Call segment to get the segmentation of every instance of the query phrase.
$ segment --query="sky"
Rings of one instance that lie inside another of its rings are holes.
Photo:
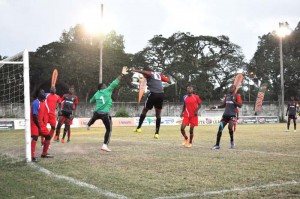
[[[293,31],[300,20],[300,0],[0,0],[0,56],[11,56],[25,49],[35,52],[37,48],[55,41],[58,41],[63,31],[68,30],[78,24],[90,24],[97,23],[93,27],[100,25],[101,11],[101,4],[103,4],[103,19],[106,25],[106,31],[115,30],[116,33],[124,36],[126,53],[135,53],[143,49],[154,35],[161,35],[166,38],[177,32],[189,32],[194,35],[205,35],[214,36],[225,35],[229,37],[230,41],[240,46],[247,62],[253,57],[256,50],[259,39],[258,37],[278,29],[280,22],[288,22]]]

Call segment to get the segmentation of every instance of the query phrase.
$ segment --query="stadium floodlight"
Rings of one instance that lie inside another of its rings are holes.
[[[103,55],[103,45],[104,31],[105,25],[104,27],[103,12],[103,3],[101,3],[101,10],[100,21],[100,25],[96,25],[99,24],[99,21],[95,14],[91,14],[86,15],[84,25],[85,28],[88,33],[94,35],[98,34],[100,35],[99,40],[99,46],[100,50],[99,55],[100,58],[99,63],[100,63],[99,68],[99,83],[103,82],[102,81]]]
[[[20,108],[24,114],[25,122],[25,154],[26,162],[31,162],[31,140],[30,117],[30,96],[29,65],[29,55],[28,50],[25,49],[24,51],[19,53],[15,55],[2,60],[0,60],[0,73],[1,77],[0,86],[0,109],[6,110],[7,103],[8,104],[15,109],[10,109],[9,115],[10,117],[17,112],[16,105],[18,108],[23,101],[24,107]],[[6,113],[7,111],[0,112],[2,118],[7,117]],[[21,57],[23,59],[20,61]]]
[[[283,38],[291,33],[291,29],[289,28],[289,24],[286,22],[279,22],[279,28],[277,32],[278,36],[279,36],[279,40],[280,56],[280,67],[281,85],[281,118],[283,122],[284,116],[284,80],[283,63],[283,57],[282,46],[282,42]]]

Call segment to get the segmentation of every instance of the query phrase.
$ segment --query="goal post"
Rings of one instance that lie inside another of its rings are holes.
[[[24,110],[25,128],[25,158],[26,162],[31,162],[31,137],[30,116],[30,90],[29,69],[29,54],[28,50],[25,49],[25,50],[15,55],[2,60],[0,60],[0,69],[4,69],[2,68],[5,67],[5,64],[14,65],[18,64],[23,66],[23,75],[22,73],[23,79],[23,96],[24,102],[23,100],[24,106]],[[14,92],[11,92],[10,90],[6,92],[10,94]],[[11,79],[6,80],[10,83]],[[22,61],[18,61],[21,57]],[[13,80],[15,80],[15,77],[13,77]],[[6,96],[3,98],[7,98]]]

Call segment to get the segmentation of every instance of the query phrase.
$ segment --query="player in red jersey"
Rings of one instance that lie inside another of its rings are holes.
[[[296,101],[294,96],[291,96],[291,101],[289,102],[288,103],[286,114],[286,116],[288,116],[287,126],[287,130],[285,131],[289,131],[290,123],[291,120],[293,120],[294,124],[294,132],[296,132],[296,126],[297,112],[299,108],[299,105],[297,101]]]
[[[65,124],[65,126],[62,140],[61,141],[62,143],[66,142],[64,140],[66,134],[70,128],[70,120],[74,120],[73,119],[75,115],[78,102],[78,98],[75,94],[74,96],[74,87],[70,87],[69,89],[69,93],[68,94],[64,94],[62,98],[61,97],[61,102],[63,102],[63,106],[61,109],[61,104],[59,104],[59,120],[56,129],[56,134],[54,140],[54,141],[59,142],[59,139],[60,129],[63,123]],[[70,140],[71,139],[68,139],[68,143]]]
[[[147,85],[150,92],[149,93],[146,100],[145,105],[140,116],[139,123],[135,131],[136,132],[140,133],[141,131],[141,127],[148,111],[152,109],[154,105],[156,117],[156,127],[155,134],[154,138],[157,139],[159,138],[159,132],[161,120],[161,110],[163,105],[164,93],[162,82],[162,81],[171,84],[171,81],[166,77],[161,74],[158,73],[153,71],[152,69],[148,67],[144,67],[144,69],[142,70],[135,70],[133,67],[130,71],[135,72],[142,74],[147,80]]]
[[[51,127],[50,134],[50,135],[52,138],[55,131],[56,121],[56,110],[57,106],[60,102],[60,95],[59,97],[56,93],[56,89],[55,86],[51,86],[50,91],[50,93],[46,93],[46,95],[45,104],[47,109],[48,115],[48,122],[46,123],[49,123]],[[43,136],[41,140],[42,142],[42,146],[43,144]]]
[[[180,116],[184,118],[183,119],[181,126],[181,134],[183,135],[184,139],[183,143],[181,144],[188,148],[191,148],[192,146],[193,139],[194,135],[194,127],[199,125],[198,124],[198,112],[201,107],[201,103],[202,101],[200,97],[198,95],[194,94],[194,86],[192,85],[188,85],[187,88],[187,95],[184,96],[183,99],[184,102],[182,112]],[[189,140],[186,134],[185,130],[186,126],[190,126],[190,138]]]
[[[52,158],[53,156],[49,154],[48,155],[48,150],[50,143],[51,138],[48,128],[47,130],[45,119],[47,115],[47,111],[44,100],[45,100],[45,93],[43,89],[39,90],[39,91],[37,99],[33,101],[31,108],[31,123],[30,121],[31,127],[31,135],[32,139],[31,144],[31,154],[33,163],[38,161],[36,157],[35,156],[36,145],[38,138],[38,136],[44,136],[45,138],[43,149],[43,151],[41,155],[41,158]]]
[[[234,122],[236,118],[236,109],[237,107],[241,108],[242,104],[242,100],[240,94],[235,94],[236,87],[235,85],[231,85],[230,89],[230,93],[225,96],[223,104],[219,106],[213,107],[211,107],[211,109],[222,108],[226,107],[219,125],[219,129],[218,130],[216,144],[211,148],[214,149],[220,149],[220,141],[224,127],[228,124],[228,128],[230,136],[230,148],[232,148],[233,149],[235,145],[233,135],[233,128]]]

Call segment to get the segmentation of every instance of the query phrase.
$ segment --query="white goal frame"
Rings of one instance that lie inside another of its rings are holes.
[[[25,126],[25,161],[27,162],[31,162],[31,136],[30,115],[30,90],[29,69],[29,53],[27,49],[25,49],[25,50],[15,55],[2,60],[0,60],[0,69],[5,64],[22,64],[23,66],[23,71],[24,91],[24,106]],[[22,61],[13,61],[21,57],[23,57]]]

